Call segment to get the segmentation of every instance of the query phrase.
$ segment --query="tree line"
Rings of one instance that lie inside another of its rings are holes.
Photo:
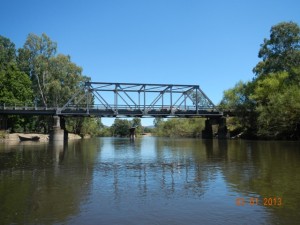
[[[41,36],[32,33],[28,35],[22,48],[16,49],[15,44],[8,38],[0,35],[0,104],[20,105],[31,104],[35,104],[39,106],[52,107],[63,106],[73,94],[80,90],[85,81],[91,78],[82,74],[82,68],[72,62],[70,55],[57,54],[57,43],[52,41],[44,32]],[[8,126],[11,132],[29,132],[48,133],[51,128],[51,124],[52,118],[45,116],[7,116]],[[94,135],[99,133],[99,129],[103,126],[100,119],[94,118],[66,118],[67,131],[82,135],[89,134]]]
[[[246,82],[240,81],[232,88],[224,92],[224,96],[219,106],[222,110],[233,110],[237,115],[227,120],[229,130],[234,134],[241,134],[242,137],[249,138],[278,139],[300,139],[300,28],[298,24],[293,22],[282,22],[272,27],[270,31],[270,37],[265,39],[259,48],[258,57],[262,60],[252,69],[255,75],[251,81]]]

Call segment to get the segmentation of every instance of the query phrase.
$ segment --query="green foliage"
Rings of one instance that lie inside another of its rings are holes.
[[[32,102],[33,96],[33,92],[31,88],[31,82],[28,76],[19,69],[16,63],[15,45],[8,39],[4,37],[0,36],[0,102],[8,104],[23,104]]]
[[[188,118],[190,119],[184,118],[172,118],[165,121],[161,120],[157,123],[153,133],[158,136],[175,137],[199,137],[204,127],[204,119],[200,118]]]
[[[129,130],[131,127],[135,127],[136,129],[135,131],[136,135],[141,135],[143,132],[143,128],[141,124],[141,119],[136,117],[131,120],[123,119],[116,118],[114,122],[110,128],[103,127],[101,130],[101,136],[117,136],[124,137],[129,136],[130,133]]]
[[[110,127],[102,126],[104,127],[101,127],[99,131],[98,136],[103,137],[108,137],[112,136],[112,133]]]
[[[235,134],[240,133],[244,133],[245,135],[252,136],[256,133],[257,128],[257,124],[256,122],[257,118],[257,114],[255,111],[255,102],[251,98],[251,94],[254,88],[254,83],[249,82],[245,83],[240,81],[236,84],[234,88],[224,91],[224,96],[219,106],[220,109],[224,111],[230,111],[235,113],[236,117],[233,118],[227,121],[228,125],[229,132]]]
[[[22,69],[27,72],[31,79],[33,83],[33,87],[34,91],[39,95],[35,96],[39,103],[43,103],[44,106],[47,106],[47,94],[45,90],[49,80],[51,77],[49,69],[49,60],[56,55],[57,44],[51,41],[49,37],[45,33],[40,37],[34,34],[29,34],[23,48],[18,51],[19,52],[18,61]]]
[[[84,82],[90,79],[82,74],[82,68],[72,62],[70,56],[66,56],[61,54],[56,55],[57,48],[57,44],[54,42],[45,34],[38,36],[34,34],[29,34],[23,48],[18,49],[18,54],[16,55],[15,45],[8,39],[0,36],[0,102],[8,104],[19,104],[23,105],[31,103],[35,100],[38,106],[42,105],[51,107],[62,106],[76,93],[80,90]],[[11,129],[19,132],[30,130],[37,132],[49,132],[49,126],[51,118],[42,116],[34,117],[30,117],[11,116],[9,119],[9,125]],[[87,134],[96,135],[99,133],[99,124],[95,119],[87,118],[77,118],[75,119],[69,119],[69,129],[78,134],[83,135]],[[85,99],[80,103],[85,104]],[[94,100],[90,97],[90,103]]]
[[[288,73],[291,69],[300,65],[300,28],[297,23],[291,22],[282,22],[272,27],[270,33],[270,39],[265,39],[259,51],[258,55],[263,61],[259,62],[253,71],[259,76],[265,75],[282,71],[287,71]]]
[[[236,117],[230,120],[229,129],[238,129],[251,135],[257,135],[263,138],[292,139],[300,139],[300,107],[300,93],[299,89],[300,81],[300,27],[292,22],[287,23],[281,23],[272,27],[270,37],[270,39],[265,39],[259,52],[259,56],[263,60],[253,69],[256,74],[256,78],[246,84],[238,83],[235,87],[224,92],[224,97],[219,106],[224,110],[231,109],[235,111]]]
[[[82,75],[82,69],[75,64],[71,62],[70,57],[61,54],[51,58],[49,62],[49,74],[51,75],[48,79],[48,83],[46,84],[44,89],[48,104],[57,106],[61,106],[66,103],[71,96],[79,90],[84,81],[86,81],[89,79],[87,77]]]
[[[277,72],[279,73],[274,73],[270,74],[264,78],[257,81],[254,89],[252,95],[251,93],[251,98],[257,102],[258,104],[262,104],[264,105],[268,103],[271,96],[279,92],[284,88],[286,81],[288,77],[289,76],[287,72]]]
[[[15,62],[16,58],[16,51],[14,43],[12,43],[9,39],[4,37],[0,35],[0,71],[6,69],[9,63],[14,62]]]
[[[115,136],[120,136],[122,137],[129,136],[129,130],[132,126],[132,125],[129,120],[124,119],[120,119],[116,118],[112,126],[111,127],[112,135]]]
[[[153,122],[154,126],[157,127],[163,122],[163,118],[160,117],[156,117]]]
[[[241,108],[247,99],[246,88],[247,84],[246,84],[241,81],[240,81],[234,86],[236,87],[226,90],[223,94],[224,96],[219,106],[222,110],[237,110],[240,106]]]
[[[131,122],[131,127],[136,127],[135,133],[138,135],[142,134],[143,132],[143,128],[141,123],[141,119],[137,117],[135,117]]]
[[[82,136],[84,136],[88,134],[88,135],[92,136],[96,136],[100,134],[100,130],[103,125],[100,118],[96,118],[86,117],[88,118],[84,118],[82,126],[80,130],[81,137]]]
[[[28,76],[24,73],[19,70],[15,63],[12,63],[8,64],[7,68],[0,71],[0,102],[10,104],[20,104],[25,105],[25,103],[31,103],[33,99],[33,92],[31,88],[31,82]]]
[[[72,62],[70,56],[66,56],[61,54],[56,55],[57,44],[54,42],[45,34],[40,37],[34,34],[29,34],[23,48],[19,50],[18,62],[19,62],[21,68],[30,76],[33,83],[33,89],[36,94],[35,98],[39,104],[41,103],[46,106],[63,106],[71,96],[78,91],[84,81],[90,79],[82,75],[82,69]]]
[[[272,138],[289,139],[300,139],[300,124],[299,120],[300,116],[300,90],[298,85],[292,85],[279,92],[275,92],[269,95],[268,98],[269,101],[268,104],[264,105],[259,104],[257,108],[259,115],[258,119],[259,129],[259,135],[266,137]]]
[[[87,135],[93,136],[97,136],[101,134],[101,130],[103,126],[103,125],[100,118],[87,117],[83,117],[75,118],[69,117],[71,118],[66,118],[66,128],[69,132],[77,134],[83,137]]]
[[[153,133],[154,129],[155,128],[149,127],[144,127],[144,133]]]

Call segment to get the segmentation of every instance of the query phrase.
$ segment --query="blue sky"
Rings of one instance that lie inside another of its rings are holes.
[[[254,0],[250,1],[234,0],[213,0],[209,1],[199,0],[57,0],[46,1],[38,0],[1,0],[0,27],[0,35],[10,38],[18,47],[22,47],[29,33],[40,35],[44,32],[54,41],[58,43],[58,52],[70,55],[73,62],[82,67],[84,74],[91,77],[92,81],[115,82],[195,84],[199,84],[201,88],[215,104],[219,103],[225,90],[232,87],[240,80],[246,81],[251,80],[253,76],[252,69],[260,59],[257,57],[260,46],[264,38],[268,38],[271,26],[283,21],[293,21],[300,24],[300,0]]]

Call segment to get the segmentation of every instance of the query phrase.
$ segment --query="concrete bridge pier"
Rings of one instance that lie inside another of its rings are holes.
[[[229,137],[227,136],[228,130],[226,124],[226,118],[224,117],[222,117],[218,119],[218,139],[225,139]]]
[[[203,131],[202,129],[202,139],[212,139],[213,137],[212,123],[210,119],[207,118],[205,121],[205,127]]]
[[[212,125],[218,125],[218,129],[216,134],[217,134],[218,139],[226,139],[227,137],[228,130],[227,129],[226,122],[226,118],[225,117],[222,117],[213,119],[211,118],[207,118],[205,122],[205,127],[203,131],[202,129],[202,138],[205,139],[213,139],[214,135],[213,134],[213,130]]]
[[[53,116],[53,121],[54,121],[53,125],[52,130],[50,133],[49,140],[52,141],[63,141],[68,139],[68,134],[65,128],[65,121],[63,117],[55,116]]]

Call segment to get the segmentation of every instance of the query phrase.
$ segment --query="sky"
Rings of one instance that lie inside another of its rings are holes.
[[[83,69],[83,74],[91,77],[92,81],[103,82],[123,82],[146,83],[179,84],[197,84],[216,105],[221,101],[224,90],[231,88],[239,81],[250,81],[254,76],[252,70],[259,61],[258,52],[264,38],[269,38],[271,27],[283,21],[292,21],[300,24],[300,0],[294,0],[225,0],[100,0],[0,0],[0,35],[9,38],[19,48],[23,46],[29,33],[40,35],[45,32],[58,46],[58,53],[72,56],[71,60]],[[103,123],[109,125],[112,120],[102,119]],[[152,120],[144,120],[143,125],[149,125]]]

